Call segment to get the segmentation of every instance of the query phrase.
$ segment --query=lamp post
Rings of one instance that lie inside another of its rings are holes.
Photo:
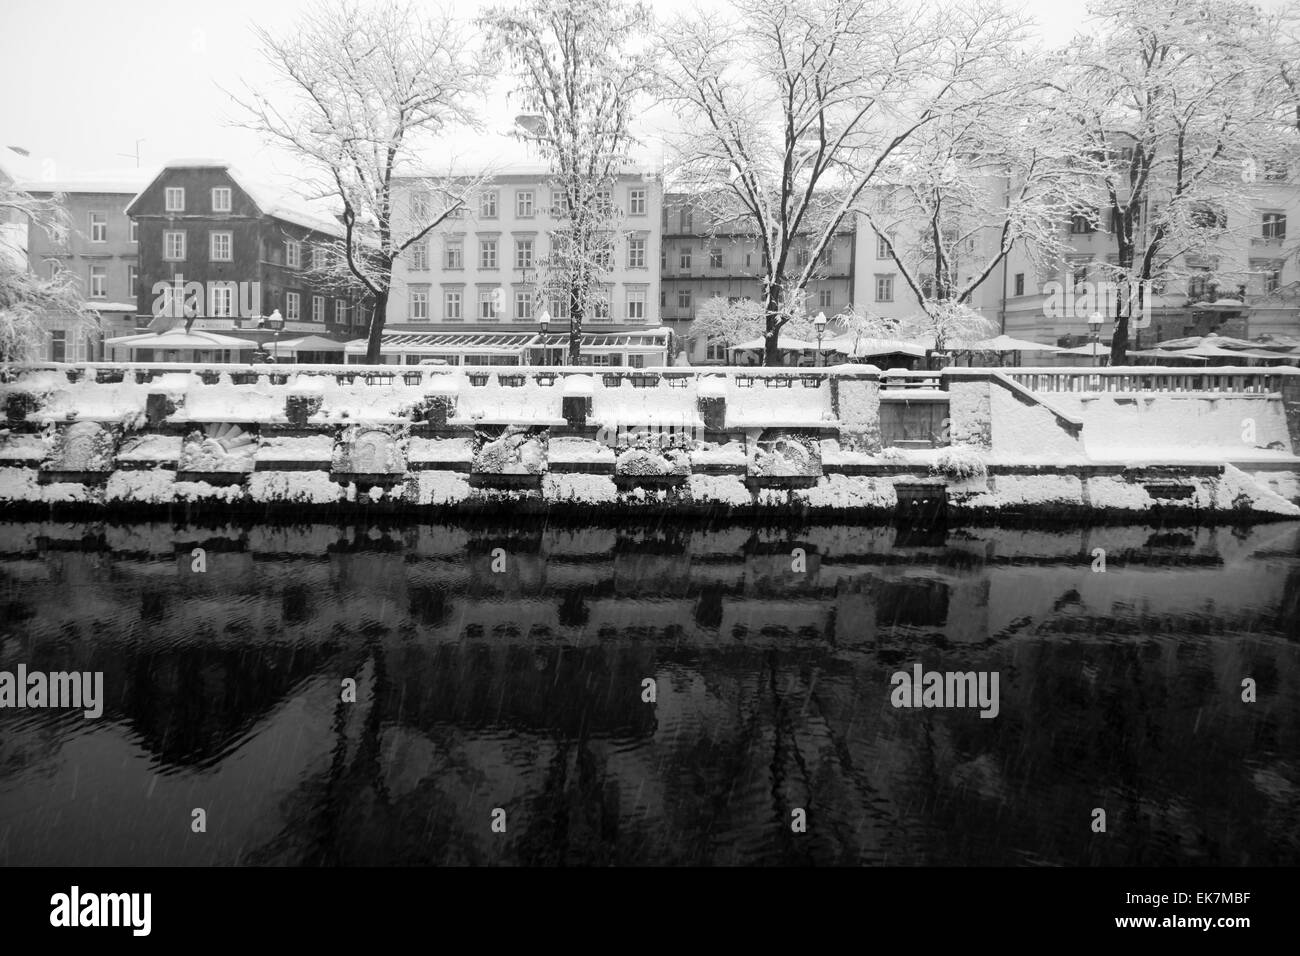
[[[551,319],[549,312],[544,308],[538,317],[538,321],[542,338],[542,360],[541,364],[547,364],[548,352],[546,337]]]
[[[1098,311],[1094,311],[1087,320],[1090,327],[1090,333],[1092,338],[1094,361],[1094,366],[1099,366],[1099,339],[1100,329],[1104,319],[1103,315]]]
[[[278,350],[277,346],[279,336],[284,326],[285,322],[283,317],[279,310],[275,309],[270,316],[266,318],[265,322],[266,326],[272,329],[274,334],[271,353],[273,360],[278,361]]]
[[[817,338],[817,359],[816,366],[824,365],[824,361],[821,350],[824,331],[828,321],[823,311],[819,312],[813,321],[816,330]]]

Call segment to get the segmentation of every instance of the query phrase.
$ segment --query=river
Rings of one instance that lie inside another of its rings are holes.
[[[1231,528],[1036,525],[913,532],[892,527],[749,527],[732,524],[562,525],[524,524],[123,525],[40,522],[0,523],[0,671],[102,672],[102,716],[69,709],[0,708],[0,864],[449,864],[722,865],[745,864],[1300,865],[1300,523]],[[998,707],[896,707],[895,674],[931,671],[997,675]]]

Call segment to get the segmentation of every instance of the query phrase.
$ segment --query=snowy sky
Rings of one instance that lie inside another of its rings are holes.
[[[60,180],[134,167],[138,138],[141,167],[148,170],[176,157],[227,158],[253,177],[277,184],[292,181],[292,163],[262,144],[255,134],[229,125],[238,111],[221,88],[240,89],[242,80],[264,87],[270,73],[260,60],[249,28],[253,21],[275,33],[286,31],[311,0],[130,0],[4,0],[4,27],[0,39],[0,145],[19,145],[29,150],[36,165]],[[506,137],[516,111],[506,105],[504,82],[488,112],[488,135],[473,143],[456,145],[460,162],[530,162],[523,146]],[[1044,39],[1053,46],[1064,42],[1084,24],[1083,4],[1077,0],[1026,0],[1023,8],[1038,21]],[[662,152],[653,132],[672,117],[661,113],[648,117],[639,133],[647,142],[641,161],[657,164]],[[658,17],[707,6],[712,0],[651,0]],[[457,14],[469,17],[486,4],[484,0],[454,0]],[[1265,0],[1270,7],[1283,0]]]

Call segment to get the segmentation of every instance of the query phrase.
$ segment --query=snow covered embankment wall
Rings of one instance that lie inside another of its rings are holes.
[[[881,448],[879,371],[867,365],[821,369],[692,369],[295,367],[275,368],[60,367],[31,369],[0,388],[8,425],[0,438],[0,504],[170,505],[208,500],[226,507],[378,505],[389,507],[615,505],[637,508],[856,513],[890,512],[918,495],[946,502],[954,512],[1009,509],[1140,511],[1155,507],[1290,515],[1300,511],[1247,475],[1211,468],[1176,473],[1161,469],[1097,471],[1089,461],[1079,419],[1057,402],[1028,392],[996,370],[949,369],[932,398],[950,406],[950,449]]]

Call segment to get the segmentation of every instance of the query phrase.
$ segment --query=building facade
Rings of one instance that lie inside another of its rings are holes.
[[[194,319],[196,328],[237,330],[261,339],[265,318],[278,310],[284,320],[283,334],[321,334],[341,341],[365,334],[369,315],[362,298],[344,291],[324,273],[325,252],[344,235],[343,226],[291,196],[248,181],[225,162],[180,160],[166,165],[130,202],[126,212],[136,224],[139,243],[138,315],[156,328],[165,328],[182,319]]]
[[[665,324],[687,345],[690,364],[725,364],[727,348],[692,338],[691,325],[700,307],[711,299],[762,301],[764,268],[761,248],[748,223],[742,218],[720,223],[688,194],[672,193],[665,197],[661,219],[662,245],[659,264],[661,313]],[[821,259],[816,277],[806,287],[806,307],[809,314],[825,313],[829,319],[855,303],[856,224],[850,219],[834,237]],[[792,269],[801,269],[807,264],[808,248],[797,246]]]
[[[42,357],[51,361],[88,361],[103,358],[103,340],[134,330],[139,272],[139,247],[136,228],[124,210],[142,184],[142,177],[127,175],[109,181],[42,180],[19,184],[23,190],[38,200],[58,199],[66,211],[68,228],[63,236],[53,236],[35,223],[28,223],[27,252],[29,269],[51,278],[61,273],[71,273],[88,310],[87,314],[48,312],[40,318],[46,331]]]
[[[551,332],[562,332],[567,326],[569,303],[563,290],[549,288],[542,264],[551,249],[551,234],[561,225],[559,193],[552,193],[550,174],[541,169],[505,171],[474,193],[472,202],[405,251],[395,264],[386,325],[395,332],[452,328],[483,332],[538,329],[538,318],[544,309],[552,319]],[[626,173],[617,178],[609,199],[618,212],[619,225],[612,239],[607,271],[601,280],[603,296],[583,322],[583,331],[593,334],[659,326],[659,224],[662,205],[662,179],[655,173]],[[394,193],[399,230],[425,218],[425,179],[413,177],[400,180]]]

